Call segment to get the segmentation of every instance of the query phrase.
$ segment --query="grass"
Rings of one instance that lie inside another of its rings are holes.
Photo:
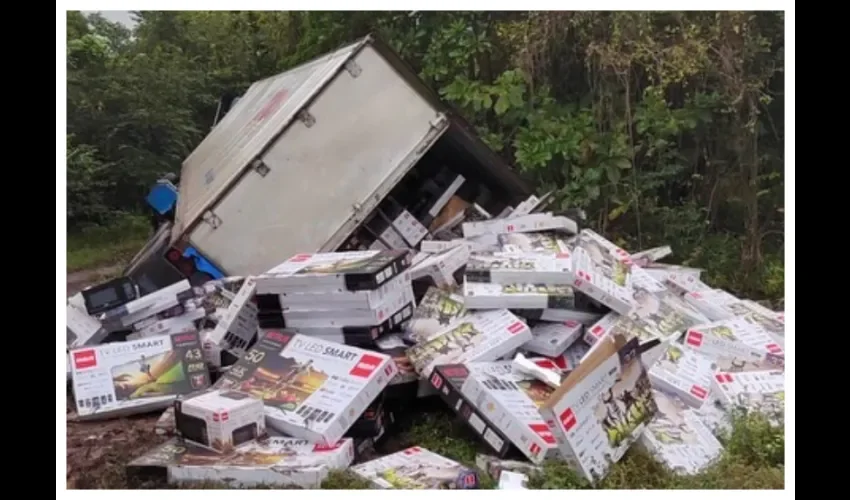
[[[67,245],[67,271],[71,272],[105,266],[130,259],[143,245],[151,234],[151,227],[149,222],[145,217],[133,215],[125,215],[107,227],[101,226],[93,226],[68,234]]]

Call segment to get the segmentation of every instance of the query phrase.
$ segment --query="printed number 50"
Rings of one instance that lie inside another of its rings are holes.
[[[263,360],[265,356],[265,352],[259,351],[255,349],[251,349],[245,356],[245,360],[252,363],[257,364]]]

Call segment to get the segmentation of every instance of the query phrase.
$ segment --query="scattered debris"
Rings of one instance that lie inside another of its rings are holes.
[[[563,460],[585,479],[596,483],[637,442],[677,474],[695,474],[714,462],[723,451],[717,436],[729,429],[731,410],[740,407],[765,414],[777,426],[784,420],[784,314],[703,284],[701,270],[657,262],[673,253],[669,245],[632,254],[565,216],[545,211],[549,197],[531,198],[494,218],[477,203],[460,199],[465,178],[457,176],[415,210],[390,201],[381,206],[386,218],[369,218],[369,231],[380,237],[354,251],[295,255],[261,275],[224,278],[193,287],[185,280],[139,298],[128,289],[111,307],[90,292],[75,296],[68,303],[69,374],[77,411],[68,418],[103,419],[165,409],[155,425],[155,433],[172,439],[126,465],[131,474],[158,474],[172,483],[218,481],[241,487],[264,485],[317,488],[332,469],[348,469],[378,488],[417,489],[478,489],[480,472],[490,475],[502,489],[526,489],[528,477],[540,473],[544,459]],[[476,470],[417,446],[380,457],[381,448],[418,397],[454,410],[494,454],[477,456]],[[97,289],[105,291],[128,285],[125,279]]]

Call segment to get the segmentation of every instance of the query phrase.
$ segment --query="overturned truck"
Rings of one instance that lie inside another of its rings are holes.
[[[125,270],[145,294],[187,277],[194,284],[228,275],[250,275],[264,272],[291,254],[374,248],[414,248],[421,241],[479,213],[490,218],[528,197],[530,190],[517,174],[477,137],[470,126],[439,99],[391,49],[370,36],[286,72],[254,83],[183,163],[173,223],[163,225]]]

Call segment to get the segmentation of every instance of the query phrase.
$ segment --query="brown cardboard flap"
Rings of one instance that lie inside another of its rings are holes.
[[[627,340],[624,335],[615,334],[611,336],[607,336],[599,341],[604,343],[593,350],[585,361],[581,362],[577,369],[573,370],[562,383],[550,396],[540,409],[550,409],[568,392],[580,382],[589,374],[596,370],[601,364],[609,358],[618,354],[619,350],[627,344]]]

